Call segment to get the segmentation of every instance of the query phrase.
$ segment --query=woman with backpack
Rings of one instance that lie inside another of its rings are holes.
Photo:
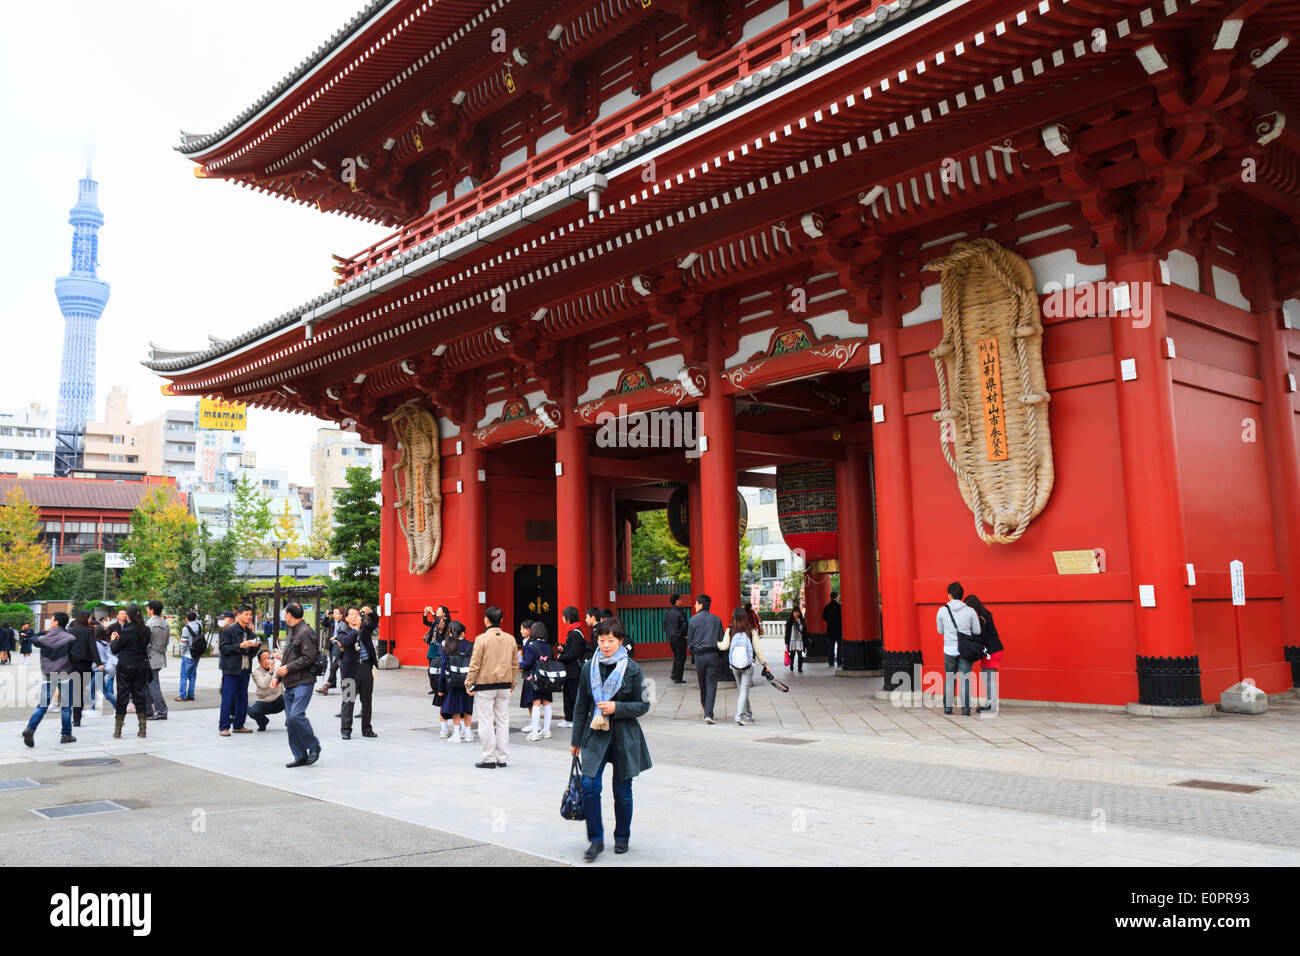
[[[749,704],[749,698],[754,672],[753,665],[756,659],[762,666],[762,674],[768,674],[767,663],[762,653],[760,640],[761,630],[755,631],[746,608],[742,606],[734,609],[730,624],[718,646],[719,650],[725,652],[735,679],[738,692],[735,721],[741,727],[753,722]]]
[[[592,863],[605,847],[601,803],[602,776],[606,763],[613,767],[615,853],[622,854],[628,851],[633,806],[632,779],[653,765],[638,720],[651,707],[644,694],[643,673],[626,653],[626,635],[618,619],[600,620],[595,629],[597,652],[582,668],[571,739],[571,755],[580,758],[582,773],[583,807],[589,845],[582,858]]]
[[[803,664],[806,653],[806,627],[803,615],[799,607],[795,606],[792,610],[786,622],[785,629],[785,641],[788,656],[787,671],[793,671],[796,666],[799,673],[803,673]]]
[[[449,623],[446,636],[441,645],[436,702],[441,701],[440,710],[443,725],[440,736],[452,743],[472,742],[471,717],[473,709],[473,699],[465,691],[465,680],[474,647],[473,641],[465,638],[466,629],[461,622],[453,620]]]
[[[523,688],[521,694],[521,706],[531,713],[531,723],[526,729],[528,742],[551,738],[552,704],[553,686],[543,678],[541,665],[556,659],[556,652],[550,643],[546,625],[539,620],[530,624],[529,638],[523,647],[520,669],[523,680]],[[545,719],[540,730],[538,721]]]
[[[984,644],[985,656],[981,662],[981,676],[985,685],[986,704],[977,708],[977,712],[982,713],[993,711],[996,706],[998,671],[1003,654],[1004,646],[1000,639],[991,613],[976,595],[972,594],[965,597],[965,603],[974,610],[980,622],[980,637]]]
[[[438,606],[436,610],[427,605],[421,618],[428,631],[422,640],[428,645],[427,654],[427,661],[430,689],[429,694],[436,695],[438,682],[437,663],[441,655],[441,646],[447,635],[447,631],[450,624],[449,609],[445,606]]]

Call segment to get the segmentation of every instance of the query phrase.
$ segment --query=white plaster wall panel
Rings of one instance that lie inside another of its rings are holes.
[[[494,421],[499,417],[504,407],[505,400],[499,400],[488,404],[486,407],[484,416],[480,419],[474,428],[481,428]]]
[[[868,336],[868,323],[864,321],[854,321],[847,310],[841,309],[819,315],[805,317],[807,321],[819,338],[826,335],[830,335],[836,338],[856,338]]]
[[[621,368],[593,376],[589,380],[587,389],[577,398],[577,404],[581,405],[586,402],[591,401],[604,395],[615,387],[622,370]]]
[[[905,327],[912,326],[942,319],[941,294],[941,284],[937,282],[922,291],[920,302],[917,307],[901,316],[901,324]]]
[[[1239,280],[1235,275],[1220,267],[1212,266],[1212,274],[1216,298],[1220,301],[1247,310],[1251,310],[1251,305],[1241,292]]]
[[[1027,260],[1033,273],[1036,289],[1040,294],[1044,293],[1048,284],[1052,283],[1063,288],[1072,288],[1078,285],[1105,280],[1106,276],[1104,265],[1086,265],[1080,264],[1074,249],[1063,249],[1044,255],[1035,257]]]
[[[522,147],[505,156],[501,161],[499,172],[503,173],[508,171],[523,163],[527,160],[527,147]]]
[[[434,211],[447,203],[447,194],[445,190],[431,197],[427,212],[428,211]]]
[[[652,378],[656,380],[660,379],[675,380],[678,372],[684,366],[684,359],[682,353],[677,353],[646,363]],[[635,356],[629,356],[629,361],[635,361]]]
[[[640,100],[630,89],[626,89],[605,100],[601,105],[596,119],[600,120],[636,103]]]
[[[737,351],[724,362],[725,366],[729,367],[742,363],[758,352],[765,351],[770,341],[773,330],[770,326],[762,331],[747,334],[740,337]]]
[[[1194,291],[1200,292],[1200,276],[1198,262],[1193,256],[1183,250],[1172,250],[1166,259],[1169,269],[1171,283]]]
[[[1287,320],[1288,328],[1293,329],[1300,329],[1300,300],[1294,299],[1287,299],[1283,304],[1283,311],[1284,315]]]
[[[535,409],[541,404],[551,399],[546,394],[544,390],[538,390],[527,393],[522,396],[528,404],[530,409]]]
[[[743,28],[740,42],[745,42],[782,23],[787,17],[787,4],[782,2],[749,19]],[[806,42],[811,42],[816,36],[810,35],[806,37]]]
[[[651,91],[657,91],[663,86],[676,80],[697,68],[703,65],[704,61],[692,54],[664,66],[659,70],[652,74],[651,81]]]
[[[543,135],[538,137],[535,147],[536,153],[540,154],[549,149],[562,143],[567,139],[569,135],[561,125]]]
[[[440,438],[449,438],[458,436],[460,432],[459,426],[446,418],[437,418],[438,433]]]

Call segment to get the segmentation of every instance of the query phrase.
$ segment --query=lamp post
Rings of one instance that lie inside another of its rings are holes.
[[[276,555],[274,593],[273,628],[272,650],[278,647],[280,612],[280,563],[281,551],[287,543],[282,540],[273,540],[270,545],[275,549]]]

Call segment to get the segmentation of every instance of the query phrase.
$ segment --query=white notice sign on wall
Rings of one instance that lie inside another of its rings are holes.
[[[1243,561],[1233,560],[1230,564],[1230,574],[1232,601],[1233,606],[1245,606],[1244,569]]]

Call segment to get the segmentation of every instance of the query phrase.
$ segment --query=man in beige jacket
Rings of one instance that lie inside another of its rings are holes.
[[[486,631],[476,638],[465,682],[466,692],[474,698],[474,713],[483,747],[483,758],[474,766],[486,769],[505,767],[508,750],[508,723],[509,703],[518,672],[518,652],[513,636],[500,628],[503,616],[500,608],[494,606],[486,608],[484,620]]]

